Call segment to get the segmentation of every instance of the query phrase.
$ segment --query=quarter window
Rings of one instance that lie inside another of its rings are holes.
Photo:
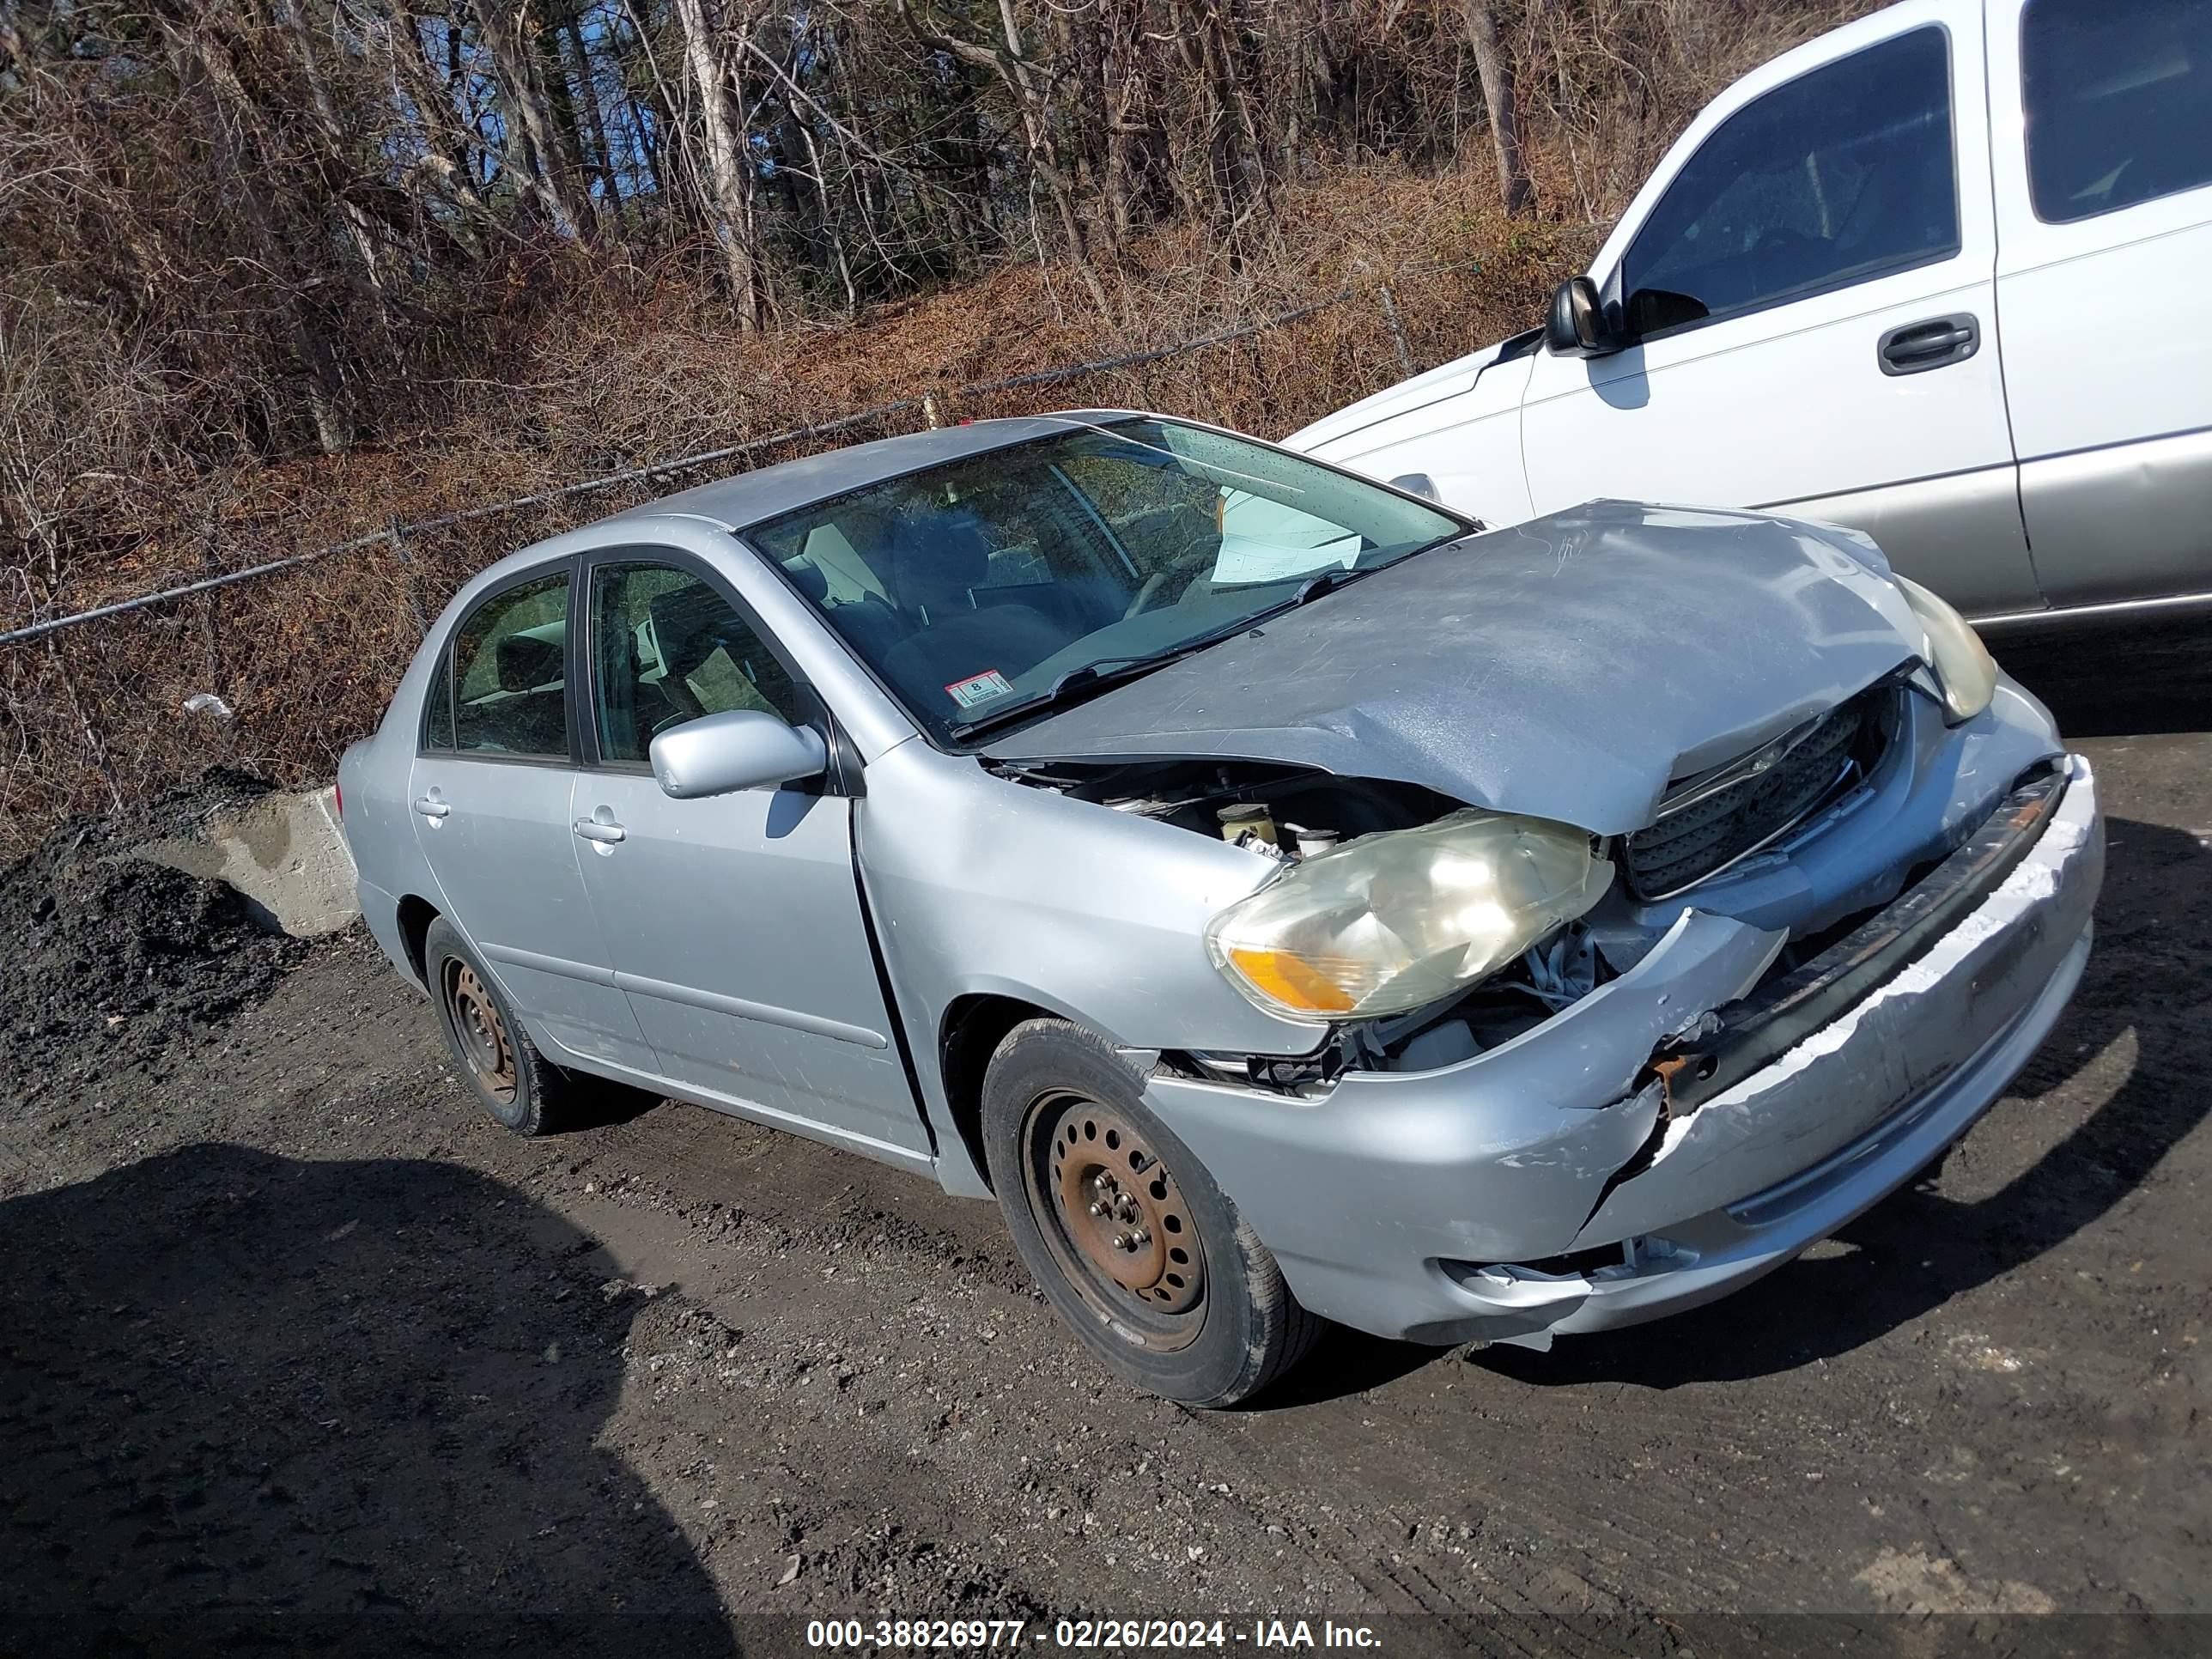
[[[645,763],[654,735],[704,715],[742,708],[769,713],[793,724],[800,719],[800,700],[793,680],[751,625],[704,580],[683,568],[647,562],[599,565],[592,575],[592,613],[600,756],[611,763]]]
[[[561,574],[537,579],[505,591],[482,603],[463,624],[453,644],[453,747],[464,752],[565,760],[569,756],[566,661],[569,592],[567,575]]]
[[[426,699],[421,743],[424,750],[450,750],[454,747],[454,724],[450,653],[444,653],[439,657]]]
[[[2035,212],[2046,223],[2077,221],[2212,182],[2212,10],[2200,0],[2032,0],[2022,16],[2021,57],[2029,180]]]
[[[1705,142],[1668,188],[1629,247],[1620,274],[1626,325],[1635,338],[1748,313],[1948,258],[1960,248],[1947,35],[1933,26],[1914,30],[1814,70],[1765,94],[1728,118]]]

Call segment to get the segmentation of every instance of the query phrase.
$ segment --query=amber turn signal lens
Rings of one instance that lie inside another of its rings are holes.
[[[1231,960],[1255,987],[1285,1006],[1320,1013],[1347,1013],[1355,1005],[1352,995],[1322,975],[1302,958],[1288,951],[1233,947],[1228,953]]]

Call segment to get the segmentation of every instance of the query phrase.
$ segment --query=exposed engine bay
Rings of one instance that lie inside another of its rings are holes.
[[[993,769],[1017,781],[1214,837],[1286,865],[1329,851],[1358,836],[1427,824],[1463,810],[1461,804],[1415,785],[1346,777],[1301,769],[1233,761],[1169,761],[1123,764],[1000,764]],[[1420,1071],[1449,1065],[1510,1041],[1583,996],[1628,963],[1608,964],[1590,927],[1570,923],[1458,999],[1395,1017],[1346,1021],[1318,1054],[1291,1059],[1193,1054],[1170,1057],[1170,1063],[1281,1091],[1328,1083],[1346,1070]]]

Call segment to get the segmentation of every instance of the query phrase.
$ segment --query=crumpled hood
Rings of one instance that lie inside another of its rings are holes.
[[[1732,758],[1849,696],[1920,653],[1921,632],[1873,543],[1855,532],[1748,514],[1598,501],[1421,554],[1091,702],[986,744],[988,756],[1015,761],[1209,757],[1277,762],[1423,786],[1464,803],[1559,820],[1607,836],[1649,824],[1669,779]]]

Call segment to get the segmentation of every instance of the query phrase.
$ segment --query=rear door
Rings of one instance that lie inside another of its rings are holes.
[[[560,561],[485,596],[453,631],[425,706],[421,746],[411,772],[410,801],[418,841],[441,890],[444,909],[474,945],[514,1002],[553,1043],[580,1058],[650,1071],[653,1058],[625,997],[615,986],[611,957],[582,884],[571,826],[571,798],[576,781],[569,642],[572,562]]]
[[[697,1099],[907,1163],[928,1157],[927,1139],[896,1048],[860,904],[852,846],[851,800],[818,781],[685,801],[665,796],[649,770],[652,738],[704,714],[750,708],[797,723],[817,718],[813,697],[716,574],[689,554],[650,548],[600,553],[587,568],[592,706],[575,807],[583,878],[611,943],[616,977],[657,1056],[659,1073]]]
[[[2027,528],[2043,586],[2055,606],[2124,601],[2212,590],[2212,320],[2203,300],[2203,271],[2212,264],[2212,7],[2201,0],[2032,0],[1993,9],[1990,56],[2001,242],[1996,289]]]
[[[1642,195],[1592,272],[1634,344],[1602,358],[1537,356],[1523,406],[1523,451],[1534,508],[1547,512],[1597,495],[1768,508],[1868,529],[1899,567],[1973,612],[2015,609],[2039,602],[2016,499],[2013,451],[1996,336],[1995,262],[1980,6],[1962,0],[1918,0],[1835,33],[1813,61],[1796,53],[1737,83],[1707,111]]]

